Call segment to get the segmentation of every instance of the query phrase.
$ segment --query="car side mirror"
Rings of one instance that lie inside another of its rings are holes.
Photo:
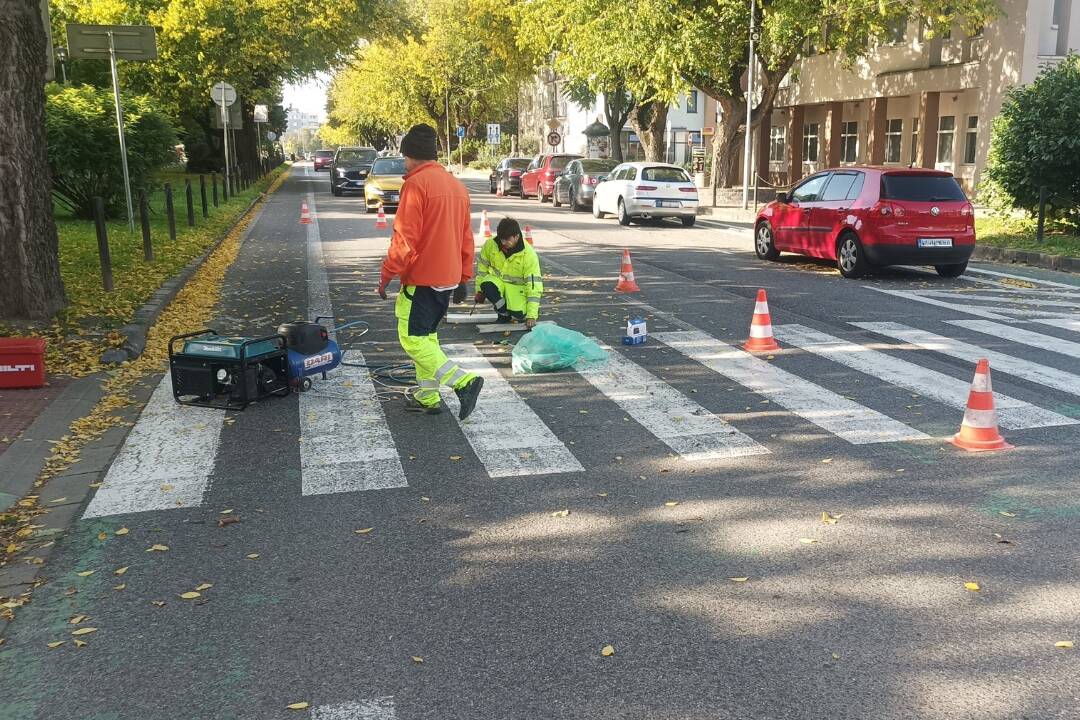
[[[597,184],[608,181],[608,176],[606,175],[602,175],[597,178]]]
[[[777,193],[776,197],[776,201],[785,204],[789,204],[791,201],[791,196],[789,192],[784,192],[782,191]]]

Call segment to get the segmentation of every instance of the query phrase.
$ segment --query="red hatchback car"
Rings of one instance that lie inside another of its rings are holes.
[[[329,170],[333,162],[335,152],[332,150],[316,150],[314,158],[314,165],[313,169],[316,171]]]
[[[571,161],[583,157],[576,154],[542,154],[535,157],[521,177],[520,197],[524,199],[536,195],[541,204],[552,197],[555,179]]]
[[[775,260],[782,250],[836,261],[842,276],[857,279],[877,265],[932,265],[943,277],[956,277],[964,272],[975,245],[973,208],[956,179],[945,171],[866,166],[854,166],[823,171],[805,178],[789,192],[781,194],[758,214],[755,224],[755,251],[760,259]]]

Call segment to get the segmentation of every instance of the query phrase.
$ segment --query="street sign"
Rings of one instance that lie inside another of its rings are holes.
[[[236,102],[228,109],[227,125],[230,130],[242,130],[244,125],[240,102]],[[224,129],[223,116],[222,108],[212,104],[208,109],[211,129],[220,131]]]
[[[157,58],[156,36],[155,29],[151,26],[126,26],[67,24],[68,53],[70,59],[108,59],[110,55],[110,33],[116,59],[134,61],[152,60]]]
[[[705,157],[706,155],[704,146],[696,145],[691,148],[691,157],[692,171],[695,173],[704,173],[705,169]]]
[[[235,89],[228,83],[222,81],[215,84],[211,91],[211,97],[218,106],[224,107],[233,105],[235,103],[237,96]]]
[[[269,131],[266,133],[266,137],[268,141],[273,142],[277,140],[277,135],[274,131]]]
[[[547,136],[547,141],[550,146],[555,147],[559,145],[561,141],[561,136],[558,132],[552,131]]]
[[[492,123],[487,125],[487,140],[489,145],[498,145],[501,141],[501,125],[497,123]]]
[[[268,105],[255,105],[253,112],[253,122],[258,123],[264,123],[268,122]]]
[[[457,126],[456,131],[456,136],[459,138],[464,138],[465,136],[465,127],[461,126]]]

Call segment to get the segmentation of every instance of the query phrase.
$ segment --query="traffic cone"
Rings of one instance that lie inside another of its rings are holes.
[[[768,308],[766,292],[764,289],[759,289],[757,296],[750,332],[750,337],[743,345],[744,349],[751,352],[767,352],[776,351],[781,349],[774,339],[770,313]]]
[[[300,224],[311,224],[311,217],[309,209],[306,203],[302,203],[301,205]]]
[[[485,241],[492,237],[492,232],[489,218],[486,209],[483,209],[481,217],[481,232]]]
[[[387,228],[387,221],[386,216],[384,210],[381,205],[378,210],[377,217],[375,225],[376,229],[383,229]]]
[[[987,359],[980,359],[977,365],[960,431],[949,440],[954,445],[968,451],[988,451],[1012,448],[999,433],[993,397],[989,364]]]
[[[616,292],[640,292],[640,288],[636,283],[632,266],[629,250],[624,249],[621,265],[619,280],[615,289]]]
[[[525,225],[524,230],[524,239],[528,244],[533,245],[533,240],[532,233],[530,225]]]

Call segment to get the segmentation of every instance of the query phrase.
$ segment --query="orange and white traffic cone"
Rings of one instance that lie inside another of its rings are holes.
[[[381,205],[378,210],[375,226],[378,229],[383,229],[387,228],[387,221],[386,216],[384,210]]]
[[[775,341],[772,330],[771,318],[768,306],[766,293],[765,289],[759,289],[757,297],[748,340],[743,345],[744,349],[751,352],[770,352],[780,350],[780,346]]]
[[[302,203],[301,206],[300,220],[300,224],[311,224],[312,221],[310,212],[308,207],[306,203]]]
[[[481,217],[481,232],[484,240],[491,238],[493,233],[492,232],[489,218],[486,209],[483,209]]]
[[[993,397],[989,364],[988,359],[979,359],[977,366],[960,430],[949,442],[967,451],[988,451],[1012,448],[999,433]]]
[[[636,283],[631,261],[630,253],[628,249],[624,249],[621,265],[619,280],[615,289],[616,292],[639,292],[640,288]]]
[[[532,233],[530,225],[525,225],[524,230],[524,239],[528,244],[533,245],[533,240]]]

